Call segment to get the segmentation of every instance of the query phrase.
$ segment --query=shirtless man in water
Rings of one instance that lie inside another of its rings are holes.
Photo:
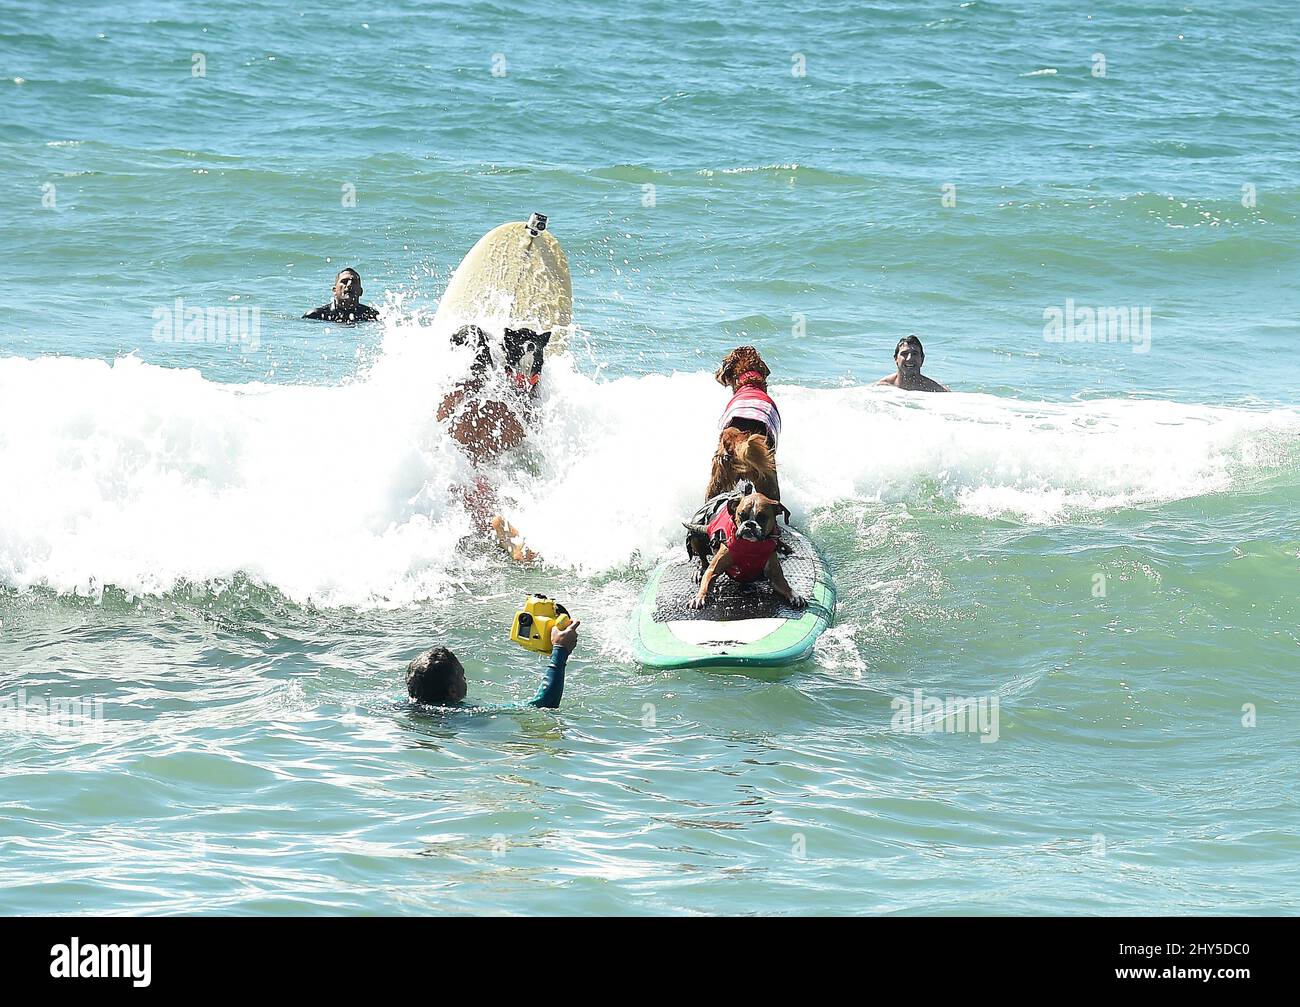
[[[374,308],[360,302],[363,291],[360,275],[356,270],[349,267],[342,270],[336,276],[330,304],[319,307],[305,313],[302,317],[307,319],[346,323],[377,320],[380,313]]]
[[[908,335],[897,343],[894,357],[897,369],[896,373],[881,379],[878,384],[894,386],[904,390],[932,392],[950,392],[949,388],[923,375],[921,371],[924,360],[924,352],[920,339],[915,335]]]

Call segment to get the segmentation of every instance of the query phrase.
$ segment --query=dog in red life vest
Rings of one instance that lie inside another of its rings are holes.
[[[779,500],[781,494],[776,470],[775,455],[781,428],[781,416],[767,389],[768,367],[754,346],[739,346],[728,354],[715,374],[715,379],[734,393],[724,410],[719,423],[719,440],[712,462],[712,471],[705,498],[710,499],[731,489],[741,480],[753,482],[758,491],[773,500]]]
[[[776,517],[782,513],[788,525],[790,512],[783,504],[755,490],[752,484],[742,483],[732,495],[716,499],[717,509],[707,524],[688,524],[687,552],[700,560],[702,568],[698,593],[688,605],[698,610],[705,606],[713,580],[721,573],[741,582],[755,581],[765,577],[777,595],[798,610],[806,605],[806,599],[793,593],[783,573],[780,558],[780,537]],[[703,567],[710,550],[713,558]]]

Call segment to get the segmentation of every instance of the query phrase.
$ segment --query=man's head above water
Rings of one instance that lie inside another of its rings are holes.
[[[896,372],[884,378],[878,383],[912,391],[945,392],[950,391],[947,387],[923,375],[921,370],[925,360],[925,354],[920,338],[914,334],[909,334],[898,341],[894,353]]]
[[[900,371],[913,370],[919,374],[924,361],[925,354],[921,341],[914,333],[900,339],[896,345],[894,356],[895,362]]]
[[[358,303],[363,293],[363,288],[360,274],[354,268],[348,267],[338,272],[332,291],[333,301],[337,307],[352,307]]]
[[[408,664],[406,678],[409,697],[417,702],[434,706],[453,706],[462,702],[467,694],[467,685],[463,667],[454,654],[440,645],[422,653]]]
[[[373,321],[378,319],[380,313],[372,307],[361,303],[360,299],[363,293],[363,286],[359,272],[350,266],[337,272],[331,292],[331,303],[306,312],[302,318],[348,324],[361,321]]]

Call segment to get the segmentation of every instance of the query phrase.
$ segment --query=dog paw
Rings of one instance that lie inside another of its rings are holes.
[[[792,595],[788,602],[793,609],[801,610],[807,606],[808,602],[806,598],[800,595]]]
[[[705,604],[705,598],[701,597],[697,595],[690,600],[688,607],[694,610],[698,610],[703,608]]]
[[[692,580],[694,584],[698,585],[701,581],[703,577],[703,570],[697,569],[692,572]]]

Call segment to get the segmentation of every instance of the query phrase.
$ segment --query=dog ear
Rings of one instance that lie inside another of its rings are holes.
[[[783,504],[778,502],[777,505],[778,509],[783,513],[786,526],[789,526],[791,513],[787,507]]]
[[[548,344],[553,334],[549,331],[536,335],[535,341],[539,350],[544,349]]]
[[[463,326],[454,333],[451,338],[452,344],[458,346],[472,345],[479,347],[484,346],[487,340],[486,333],[479,326],[470,324]]]
[[[730,385],[732,378],[732,374],[736,361],[736,355],[733,350],[723,360],[720,366],[715,373],[714,377],[717,383],[726,386]]]
[[[741,498],[739,496],[733,495],[727,501],[726,505],[727,509],[734,519],[739,502]]]
[[[471,371],[478,375],[493,364],[491,350],[486,332],[476,325],[467,325],[460,328],[451,338],[452,344],[456,346],[468,346],[472,345],[475,349],[475,358],[471,366]]]

